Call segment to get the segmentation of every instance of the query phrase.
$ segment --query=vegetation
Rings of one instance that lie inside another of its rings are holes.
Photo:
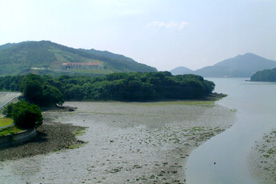
[[[45,78],[38,76],[40,75],[29,74],[21,80],[19,85],[20,89],[20,91],[22,91],[24,96],[26,100],[30,102],[43,107],[47,107],[55,105],[61,105],[64,103],[63,98],[63,96],[59,90],[54,86],[49,83],[51,79],[50,77],[48,81],[46,76]]]
[[[51,74],[55,75],[68,74],[83,74],[81,73],[92,75],[95,73],[95,75],[103,75],[107,73],[114,72],[153,72],[157,71],[155,68],[139,63],[131,59],[121,55],[115,54],[105,51],[88,50],[80,49],[75,49],[71,48],[48,41],[41,41],[37,42],[31,41],[14,44],[8,44],[0,46],[0,76],[9,75],[13,75],[24,74],[32,72],[36,72],[39,74]],[[78,71],[68,71],[60,70],[62,63],[81,62],[94,62],[96,61],[103,63],[103,68],[102,70]],[[36,68],[38,69],[31,69]]]
[[[0,117],[0,127],[11,125],[13,124],[13,120],[10,118],[4,118]]]
[[[35,104],[31,104],[23,100],[22,100],[15,104],[10,104],[7,106],[5,108],[3,112],[4,115],[8,118],[12,118],[17,127],[27,129],[31,128],[35,128],[42,124],[43,119],[42,116],[40,108],[36,105]]]
[[[261,81],[276,82],[276,68],[269,70],[268,69],[266,70],[259,71],[255,73],[255,74],[251,76],[251,81]]]
[[[50,106],[54,104],[62,104],[63,100],[95,100],[134,101],[150,101],[167,100],[190,99],[201,99],[206,97],[211,94],[214,88],[214,83],[203,79],[203,77],[195,75],[183,75],[173,76],[168,72],[151,72],[147,73],[117,73],[111,74],[101,77],[92,78],[87,76],[60,76],[56,78],[49,76],[42,76],[31,74],[24,76],[4,77],[0,78],[0,89],[12,90],[19,90],[23,92],[25,99],[40,106]]]
[[[8,127],[4,129],[0,130],[0,136],[4,136],[18,133],[24,130],[26,130],[16,126],[10,126],[12,127]]]

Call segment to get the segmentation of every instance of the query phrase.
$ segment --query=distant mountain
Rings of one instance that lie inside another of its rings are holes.
[[[276,67],[276,61],[270,60],[267,59],[251,53],[248,53],[243,55],[239,55],[233,58],[227,59],[216,64],[212,66],[205,67],[201,69],[195,71],[195,74],[201,75],[205,77],[250,77],[256,72],[260,70],[267,69],[271,69]]]
[[[194,73],[194,71],[188,68],[181,66],[182,67],[178,67],[170,71],[172,74],[173,75],[179,75],[186,74],[190,74]]]
[[[0,76],[22,74],[30,72],[50,74],[54,73],[57,74],[79,74],[77,73],[96,74],[98,75],[116,72],[149,72],[158,71],[154,68],[137,62],[130,58],[106,51],[98,51],[93,49],[89,50],[81,49],[76,49],[68,47],[48,41],[29,41],[13,44],[7,44],[0,46]],[[64,66],[71,66],[69,67],[62,67]]]
[[[216,64],[212,66],[208,66],[198,70],[191,72],[194,74],[200,75],[206,77],[230,77],[228,78],[235,77],[243,77],[247,78],[252,76],[252,75],[258,71],[266,69],[271,69],[276,67],[276,61],[270,60],[267,59],[251,53],[248,53],[243,55],[239,55],[233,58],[227,59]],[[178,71],[178,74],[185,74],[188,72],[186,71],[176,70],[177,68],[174,70]]]

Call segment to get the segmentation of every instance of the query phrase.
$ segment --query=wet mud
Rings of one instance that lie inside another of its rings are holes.
[[[76,149],[67,149],[42,155],[40,154],[17,160],[9,160],[0,162],[0,176],[3,182],[22,183],[118,183],[186,183],[185,174],[185,165],[188,157],[194,149],[207,140],[228,128],[234,123],[234,112],[227,108],[217,105],[209,103],[180,102],[140,103],[100,102],[67,102],[67,106],[78,107],[75,111],[71,112],[55,111],[48,111],[44,113],[45,121],[45,125],[52,126],[58,122],[65,126],[69,124],[78,127],[88,127],[84,133],[76,138],[87,143]]]

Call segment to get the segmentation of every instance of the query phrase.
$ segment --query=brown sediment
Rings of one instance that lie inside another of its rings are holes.
[[[26,144],[12,147],[6,148],[0,150],[0,161],[9,160],[19,159],[33,156],[41,154],[46,154],[52,152],[70,148],[70,146],[77,144],[83,144],[84,142],[79,140],[75,137],[74,132],[84,129],[83,127],[75,126],[67,124],[61,124],[57,123],[52,125],[45,124],[41,126],[37,129],[37,136],[32,140]]]

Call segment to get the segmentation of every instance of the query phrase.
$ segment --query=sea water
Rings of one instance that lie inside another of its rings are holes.
[[[255,184],[254,177],[251,175],[248,163],[248,157],[250,152],[253,148],[256,141],[260,140],[265,133],[267,133],[276,127],[276,104],[276,83],[262,82],[251,82],[244,79],[209,79],[215,82],[216,86],[216,91],[228,94],[227,97],[217,102],[219,104],[228,107],[233,111],[236,111],[237,120],[231,128],[221,134],[214,137],[193,151],[189,158],[186,166],[187,170],[186,175],[188,184],[215,184],[219,183],[228,184],[235,184],[239,183],[246,184]]]

